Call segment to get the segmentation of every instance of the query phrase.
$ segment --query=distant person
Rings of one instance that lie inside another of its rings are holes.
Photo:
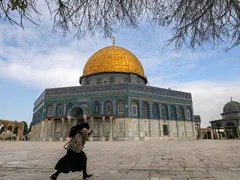
[[[70,141],[65,144],[63,148],[67,149],[67,154],[59,160],[55,167],[56,171],[57,170],[54,174],[50,175],[50,179],[52,180],[56,180],[59,174],[62,173],[69,173],[70,171],[74,172],[77,171],[82,171],[83,173],[83,179],[87,179],[93,175],[94,174],[87,174],[87,159],[86,155],[83,150],[84,146],[84,145],[93,131],[89,131],[89,124],[87,123],[83,123],[75,126],[71,128],[69,136],[71,137]]]

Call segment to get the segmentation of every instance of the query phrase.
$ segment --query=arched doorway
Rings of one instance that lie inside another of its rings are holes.
[[[207,131],[207,139],[211,139],[211,132],[209,131]]]
[[[18,127],[15,128],[13,133],[17,135],[18,135]]]
[[[12,125],[9,125],[7,129],[8,130],[12,132],[12,128],[13,130]]]

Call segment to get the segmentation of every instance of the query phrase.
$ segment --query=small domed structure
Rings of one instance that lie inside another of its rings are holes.
[[[221,138],[227,139],[231,139],[240,138],[239,122],[240,116],[240,103],[235,101],[234,100],[233,102],[231,97],[231,101],[225,104],[223,108],[222,119],[215,120],[210,122],[214,133],[214,137],[217,139],[223,139]]]
[[[239,103],[235,101],[231,101],[226,104],[225,105],[223,109],[223,113],[229,113],[240,112],[240,103]]]

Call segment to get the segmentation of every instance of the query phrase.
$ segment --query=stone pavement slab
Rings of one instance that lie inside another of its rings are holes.
[[[90,180],[176,180],[181,179],[198,180],[202,179],[213,180],[240,180],[240,140],[197,140],[195,141],[132,141],[110,142],[87,142],[84,150],[88,158],[88,172],[95,174]],[[63,148],[64,142],[18,142],[0,141],[0,180],[49,180],[49,175],[55,171],[54,167],[56,163],[67,152]],[[60,174],[58,180],[78,180],[82,179],[82,175],[79,171],[74,173]]]

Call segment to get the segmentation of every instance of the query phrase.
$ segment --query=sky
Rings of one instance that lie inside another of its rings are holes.
[[[0,19],[0,119],[13,120],[31,122],[34,102],[46,88],[50,88],[72,86],[80,86],[79,82],[79,78],[82,74],[84,66],[88,59],[97,51],[107,46],[113,45],[110,38],[104,38],[102,34],[98,33],[93,37],[86,37],[83,39],[77,40],[73,32],[64,36],[61,31],[52,33],[52,22],[46,9],[42,9],[40,28],[26,22],[24,29]],[[227,52],[221,47],[217,47],[213,48],[208,45],[198,48],[194,51],[184,48],[177,51],[170,46],[166,46],[165,42],[171,35],[171,31],[159,27],[153,30],[150,24],[142,22],[137,30],[126,28],[119,29],[118,32],[113,34],[116,40],[116,45],[127,49],[135,55],[141,62],[150,86],[166,88],[192,93],[194,115],[201,115],[202,124],[200,126],[205,127],[210,126],[209,121],[220,119],[224,104],[230,101],[230,96],[235,101],[240,102],[240,78],[239,69],[240,65],[239,56],[240,46],[234,48]]]

